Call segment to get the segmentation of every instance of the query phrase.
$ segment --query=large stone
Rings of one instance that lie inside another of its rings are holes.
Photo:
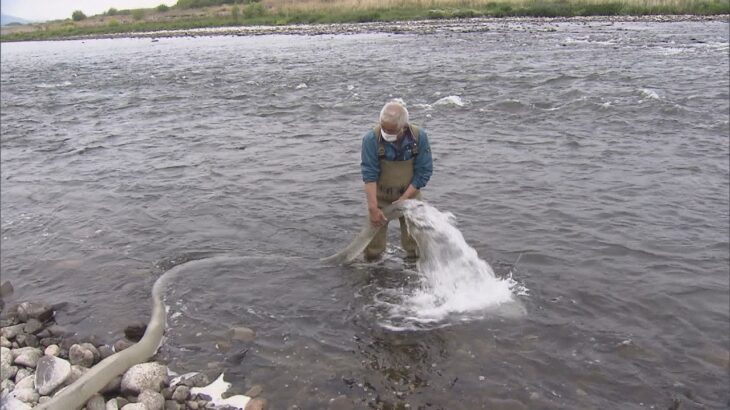
[[[75,344],[70,347],[69,352],[69,360],[72,365],[77,365],[82,366],[88,368],[92,366],[94,362],[94,353],[85,346],[79,344]]]
[[[165,410],[180,410],[184,408],[177,402],[173,400],[167,400],[165,403]]]
[[[12,391],[15,387],[15,383],[11,380],[7,379],[0,382],[0,391]]]
[[[190,388],[184,385],[180,385],[175,388],[175,389],[171,397],[171,399],[180,403],[184,403],[189,397],[190,395]]]
[[[21,401],[16,398],[8,396],[0,399],[0,407],[4,410],[29,410],[33,407]]]
[[[21,378],[16,377],[16,381],[15,388],[19,388],[21,389],[26,388],[35,389],[35,378],[33,374],[29,374]]]
[[[10,348],[12,345],[12,343],[4,336],[0,336],[0,345],[1,347]]]
[[[71,365],[68,361],[52,356],[44,356],[39,359],[36,366],[35,383],[36,388],[41,395],[48,395],[64,383],[71,373]]]
[[[115,353],[112,347],[108,345],[101,345],[103,346],[99,346],[97,350],[99,351],[100,357],[101,360],[105,359]]]
[[[124,329],[124,333],[127,338],[132,341],[137,342],[141,339],[144,334],[146,330],[147,324],[143,322],[139,322],[137,323],[131,324]]]
[[[42,354],[40,350],[32,347],[25,347],[13,351],[14,359],[14,364],[32,368],[35,368],[39,359],[41,358]]]
[[[243,395],[245,395],[253,398],[261,394],[264,388],[260,385],[254,385]]]
[[[134,343],[131,342],[123,339],[121,339],[114,343],[113,347],[115,352],[119,352],[126,349],[134,344]]]
[[[210,381],[206,375],[202,373],[192,372],[194,373],[189,373],[176,377],[170,384],[172,388],[178,385],[184,385],[190,387],[203,387],[209,385]]]
[[[328,404],[327,410],[353,410],[355,407],[353,401],[343,394],[337,397],[332,399],[331,398]]]
[[[20,347],[39,347],[39,342],[38,337],[32,334],[22,333],[16,336],[16,341]]]
[[[10,396],[16,398],[24,403],[33,404],[37,403],[40,396],[34,389],[30,388],[17,388],[17,384],[16,387],[10,394]]]
[[[245,410],[263,410],[267,409],[267,400],[259,397],[251,400],[247,402],[245,406]]]
[[[8,376],[9,369],[12,365],[13,361],[13,355],[10,349],[5,347],[0,347],[0,375],[3,381],[9,378],[12,376]]]
[[[14,287],[12,285],[9,281],[4,281],[0,287],[0,298],[6,298],[12,295],[14,291]]]
[[[249,328],[245,327],[234,327],[229,330],[229,335],[232,339],[245,342],[249,342],[255,339],[255,331]]]
[[[86,403],[86,410],[105,410],[106,408],[106,404],[103,397],[99,394],[94,394]]]
[[[17,383],[19,382],[30,375],[34,375],[34,373],[33,369],[31,369],[22,367],[20,368],[19,368],[15,376],[15,382]]]
[[[134,365],[123,375],[121,384],[122,392],[127,393],[139,394],[144,390],[151,390],[155,392],[160,392],[167,379],[167,367],[158,363],[152,362]]]
[[[93,363],[97,363],[100,360],[101,356],[99,351],[96,346],[95,346],[91,343],[81,343],[80,345],[84,348],[91,352],[93,355]]]
[[[32,318],[44,322],[52,318],[54,314],[52,306],[42,303],[24,302],[19,305],[17,309],[18,317],[21,322],[26,322]]]
[[[120,409],[123,410],[148,410],[144,404],[140,403],[130,403],[125,405]]]
[[[158,392],[153,391],[149,390],[143,390],[138,397],[138,403],[144,404],[147,408],[147,410],[164,410],[165,398]]]
[[[43,325],[42,324],[39,320],[35,319],[30,319],[25,323],[24,328],[24,332],[30,334],[37,334],[39,331],[43,329]]]
[[[22,323],[17,325],[4,327],[2,329],[2,336],[8,339],[9,340],[13,340],[15,339],[17,335],[21,334],[24,330],[25,324]]]

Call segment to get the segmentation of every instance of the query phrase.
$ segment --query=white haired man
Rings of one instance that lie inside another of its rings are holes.
[[[409,123],[409,114],[403,103],[393,99],[385,104],[380,113],[379,124],[368,132],[363,138],[361,156],[361,170],[367,201],[370,222],[380,229],[365,251],[365,259],[370,260],[378,258],[385,250],[387,239],[387,221],[381,209],[391,203],[408,199],[421,199],[420,189],[426,186],[431,176],[433,168],[431,151],[426,132]],[[400,218],[401,243],[409,259],[418,257],[417,244],[408,233],[405,218]]]

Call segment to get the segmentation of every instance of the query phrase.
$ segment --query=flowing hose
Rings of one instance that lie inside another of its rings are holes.
[[[379,229],[373,226],[368,217],[363,227],[358,234],[346,248],[334,255],[321,259],[322,262],[332,264],[345,264],[350,262],[363,252],[366,248]],[[392,204],[382,209],[386,219],[390,220],[397,218],[403,215],[403,206],[400,204]]]

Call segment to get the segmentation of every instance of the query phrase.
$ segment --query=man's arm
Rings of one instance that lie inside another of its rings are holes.
[[[364,184],[364,188],[366,195],[369,218],[371,222],[374,226],[379,227],[385,224],[387,220],[382,212],[378,207],[377,198],[377,182],[380,172],[380,166],[377,151],[377,146],[374,135],[371,130],[363,139],[361,154],[361,171]]]

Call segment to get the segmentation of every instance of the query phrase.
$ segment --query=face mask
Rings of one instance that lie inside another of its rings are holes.
[[[388,142],[393,142],[397,140],[398,135],[396,134],[388,134],[382,130],[381,129],[381,134],[384,140]]]

